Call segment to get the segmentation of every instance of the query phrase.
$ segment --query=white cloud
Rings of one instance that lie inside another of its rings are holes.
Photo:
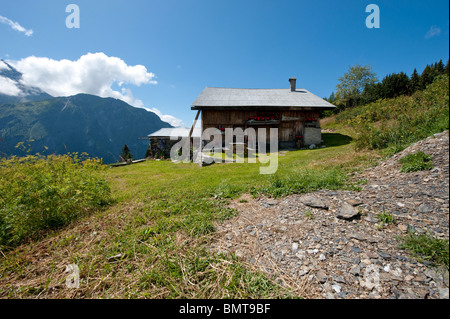
[[[141,65],[129,66],[122,59],[115,57],[110,57],[102,53],[89,53],[74,61],[65,59],[61,60],[56,60],[44,57],[37,57],[31,56],[18,61],[11,61],[10,64],[23,74],[22,83],[29,86],[38,87],[53,96],[68,96],[83,93],[95,95],[102,97],[112,97],[122,100],[131,105],[137,107],[142,108],[155,113],[163,120],[175,126],[181,125],[182,121],[170,115],[163,115],[157,108],[146,108],[142,100],[135,98],[130,88],[125,85],[133,85],[140,86],[144,84],[157,84],[156,78],[155,74],[149,72],[145,66]],[[119,86],[116,90],[111,87],[114,85]]]
[[[181,127],[184,125],[181,119],[178,119],[170,115],[163,115],[159,110],[155,108],[150,108],[152,109],[147,109],[147,110],[152,112],[159,116],[161,119],[161,120],[170,124],[175,127]]]
[[[26,85],[38,87],[54,96],[66,96],[80,93],[84,93],[96,95],[103,97],[112,97],[120,99],[134,106],[142,106],[142,101],[135,99],[130,90],[122,86],[128,84],[139,86],[143,84],[156,84],[155,77],[153,73],[147,71],[146,67],[142,65],[129,66],[122,59],[115,57],[110,57],[102,53],[89,53],[74,61],[65,59],[61,60],[56,60],[44,57],[36,57],[32,56],[10,63],[20,71],[23,75],[22,83]],[[111,88],[114,83],[118,83],[121,87],[121,91],[116,91]]]
[[[24,33],[26,36],[30,36],[33,34],[33,30],[31,29],[27,29],[23,27],[18,23],[11,20],[5,17],[0,15],[0,23],[2,23],[8,25],[13,29],[20,32]]]
[[[442,30],[438,27],[434,25],[432,26],[431,26],[430,30],[426,33],[425,38],[426,39],[432,38],[432,37],[440,35],[441,31]]]
[[[0,76],[0,94],[3,94],[12,96],[16,96],[20,95],[21,91],[16,85],[16,83],[12,80],[11,79]]]
[[[0,62],[0,70],[5,69],[9,69],[7,65],[5,64],[7,63]]]

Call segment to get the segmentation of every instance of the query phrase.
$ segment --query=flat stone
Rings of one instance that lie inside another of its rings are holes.
[[[349,237],[352,239],[356,239],[360,241],[365,241],[369,238],[367,236],[357,233],[353,233],[352,235],[351,233]]]
[[[353,206],[358,206],[362,204],[363,204],[363,202],[359,200],[353,199],[348,199],[347,202],[348,203]]]
[[[361,267],[358,265],[354,266],[354,267],[350,269],[350,273],[355,276],[359,276],[361,272]]]
[[[327,202],[320,198],[318,198],[314,196],[308,195],[306,195],[302,197],[301,196],[300,201],[305,205],[314,208],[318,208],[328,210],[329,206],[327,203]]]
[[[307,267],[302,268],[300,271],[299,269],[298,276],[301,277],[309,273],[310,269]]]
[[[443,288],[439,289],[439,294],[441,299],[449,299],[449,288]]]
[[[335,282],[340,283],[344,283],[345,285],[346,281],[342,276],[338,276],[334,278]]]
[[[388,253],[378,252],[379,256],[383,258],[388,260],[391,259],[391,255],[387,254]]]
[[[324,284],[327,280],[328,279],[326,274],[323,270],[319,270],[316,274],[316,277],[319,282],[319,283]]]
[[[338,284],[334,284],[333,283],[332,288],[336,293],[340,293],[341,291],[341,286]]]
[[[429,213],[433,211],[433,208],[430,206],[425,204],[421,204],[418,208],[418,211],[421,213]]]
[[[352,220],[358,217],[359,217],[359,210],[350,204],[346,202],[342,202],[342,203],[338,211],[337,218],[343,219],[346,220]]]
[[[376,223],[380,220],[378,220],[372,216],[370,215],[368,216],[367,216],[363,219],[366,221],[372,223]]]

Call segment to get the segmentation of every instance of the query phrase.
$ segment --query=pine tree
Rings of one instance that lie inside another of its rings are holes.
[[[384,95],[382,83],[379,82],[371,84],[367,84],[364,89],[361,99],[362,100],[362,104],[367,104],[375,101],[379,99],[384,98]]]
[[[124,161],[126,161],[130,159],[131,161],[133,158],[133,157],[127,145],[125,144],[122,150],[121,156],[121,160]]]
[[[448,59],[446,66],[445,67],[445,71],[444,69],[445,74],[449,75],[449,61]]]
[[[421,89],[421,79],[418,73],[416,68],[415,68],[412,74],[410,79],[409,88],[410,94],[412,94],[417,91]]]
[[[336,97],[334,92],[333,91],[328,99],[328,102],[333,103],[336,101]]]
[[[409,78],[404,72],[396,73],[390,74],[383,78],[382,83],[384,98],[392,98],[403,95],[410,94],[409,85],[410,87]]]
[[[427,85],[431,84],[433,82],[434,76],[434,67],[427,65],[423,71],[421,75],[421,90],[425,89]]]
[[[443,63],[442,59],[437,63],[436,67],[436,71],[438,75],[444,74],[445,72],[445,67]]]

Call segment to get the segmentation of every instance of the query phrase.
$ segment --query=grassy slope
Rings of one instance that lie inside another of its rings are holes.
[[[364,149],[383,149],[384,154],[391,155],[402,150],[411,144],[433,134],[449,129],[449,75],[441,75],[423,91],[417,91],[411,96],[402,96],[386,100],[382,99],[363,106],[347,109],[336,116],[333,121],[328,119],[329,127],[342,128],[347,127],[354,131],[356,148]]]
[[[275,176],[259,175],[260,164],[217,164],[201,168],[194,164],[176,164],[166,161],[153,161],[111,169],[108,174],[116,204],[105,210],[83,219],[37,243],[21,246],[0,261],[0,297],[37,297],[136,298],[140,297],[159,298],[254,298],[293,297],[302,293],[294,287],[282,287],[255,269],[231,256],[223,256],[207,251],[214,234],[215,225],[225,219],[234,216],[235,212],[227,208],[227,200],[244,192],[263,193],[267,195],[279,195],[310,190],[312,179],[314,188],[334,188],[347,187],[346,174],[372,162],[374,152],[355,152],[350,137],[335,133],[323,135],[328,148],[290,152],[279,158],[279,168]],[[74,290],[65,288],[65,266],[73,263],[79,265],[81,278],[80,289]]]

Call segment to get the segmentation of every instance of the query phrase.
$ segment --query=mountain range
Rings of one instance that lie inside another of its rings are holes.
[[[126,143],[134,158],[143,158],[148,147],[148,140],[139,139],[162,128],[173,127],[168,123],[162,121],[155,113],[139,108],[134,107],[120,100],[112,98],[104,98],[88,94],[81,94],[65,97],[53,97],[40,89],[24,85],[22,81],[22,74],[6,62],[1,59],[0,80],[13,84],[20,92],[13,95],[0,93],[0,157],[15,155],[20,156],[28,153],[53,154],[62,154],[76,152],[81,153],[85,152],[94,157],[103,158],[104,163],[113,163],[119,161],[122,148]],[[22,141],[28,149],[24,150],[15,146]]]

